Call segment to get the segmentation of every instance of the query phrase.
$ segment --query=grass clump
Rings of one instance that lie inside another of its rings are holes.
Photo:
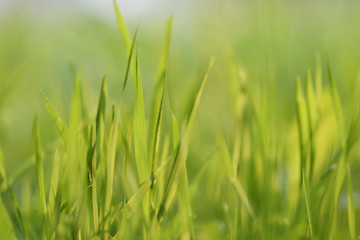
[[[22,166],[9,174],[7,166],[10,160],[6,159],[0,145],[0,234],[7,239],[356,239],[360,232],[356,225],[358,214],[357,185],[354,181],[353,166],[357,166],[359,157],[360,118],[358,100],[354,100],[354,112],[346,114],[329,64],[324,75],[320,56],[316,60],[315,71],[306,70],[304,83],[300,77],[296,79],[290,120],[278,115],[279,125],[272,124],[274,103],[271,93],[271,77],[262,85],[253,83],[247,78],[246,71],[234,62],[222,70],[218,59],[211,57],[207,67],[196,81],[196,88],[183,115],[177,113],[172,94],[169,90],[171,67],[170,47],[173,18],[169,17],[149,104],[145,86],[146,73],[142,75],[141,54],[137,37],[141,29],[138,24],[132,36],[114,0],[115,14],[126,52],[125,65],[120,89],[107,88],[114,79],[103,77],[94,108],[88,106],[83,88],[83,69],[75,71],[68,118],[63,117],[59,108],[50,101],[53,95],[40,91],[49,118],[42,121],[52,121],[52,127],[57,129],[58,135],[54,142],[46,143],[40,139],[47,129],[43,128],[39,116],[33,119],[32,156]],[[226,93],[231,100],[232,110],[226,113],[232,119],[224,124],[216,112],[214,119],[204,119],[202,111],[203,104],[219,97],[206,93],[211,82],[219,79],[218,73],[226,72],[231,89]],[[0,91],[0,111],[18,79],[17,74],[4,92]],[[328,76],[328,85],[322,80]],[[354,96],[358,98],[359,93],[357,89]],[[213,141],[207,141],[210,135]]]

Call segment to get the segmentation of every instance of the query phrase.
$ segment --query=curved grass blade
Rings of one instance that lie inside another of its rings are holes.
[[[64,121],[58,112],[55,108],[51,103],[47,97],[43,92],[41,89],[40,92],[43,98],[45,104],[48,111],[52,117],[56,124],[61,137],[64,142],[66,142],[67,134],[67,127]]]
[[[164,96],[166,80],[166,74],[167,66],[169,51],[171,31],[172,21],[172,17],[170,17],[168,22],[166,35],[162,51],[159,65],[155,83],[155,87],[154,94],[152,102],[152,108],[150,121],[149,134],[149,156],[152,156],[152,164],[154,164],[154,156],[158,153],[153,153],[157,151],[156,149],[158,132],[159,128],[158,129],[158,124],[161,120],[162,105]]]
[[[208,79],[209,74],[214,64],[215,60],[213,57],[210,60],[209,65],[199,89],[196,97],[190,112],[189,115],[184,137],[181,140],[178,151],[175,158],[166,186],[164,195],[161,202],[157,217],[160,223],[162,221],[164,213],[166,212],[170,205],[173,198],[174,193],[177,188],[178,178],[180,173],[185,165],[187,157],[193,122],[194,122],[197,111],[204,88]]]

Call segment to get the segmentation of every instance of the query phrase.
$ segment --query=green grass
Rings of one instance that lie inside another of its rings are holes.
[[[114,0],[115,15],[118,26],[121,66],[116,68],[120,72],[117,76],[111,72],[96,80],[96,84],[88,83],[90,69],[70,63],[70,85],[63,96],[40,81],[35,92],[42,101],[38,115],[30,106],[31,116],[35,115],[30,132],[14,137],[18,141],[28,141],[30,146],[29,156],[14,164],[12,159],[22,147],[10,148],[6,141],[6,131],[0,132],[0,236],[6,239],[357,239],[360,231],[356,224],[359,220],[359,190],[360,126],[359,95],[360,77],[349,81],[346,71],[338,71],[348,60],[337,61],[319,54],[306,65],[300,59],[290,64],[301,66],[303,74],[287,69],[292,75],[288,82],[284,69],[275,67],[276,58],[269,53],[270,62],[264,69],[246,60],[237,61],[236,49],[231,49],[230,54],[218,54],[230,50],[226,44],[231,36],[226,36],[221,42],[216,59],[207,53],[195,67],[174,58],[179,58],[178,47],[174,32],[176,17],[169,17],[155,55],[148,56],[142,46],[154,43],[144,38],[146,24],[129,27]],[[16,94],[27,65],[18,65],[7,82],[0,82],[0,120],[12,127],[22,129],[18,122],[11,125],[5,121],[12,102],[21,102],[24,97]],[[188,62],[200,52],[187,50],[185,46]],[[21,124],[31,124],[31,120],[24,117]],[[300,46],[296,54],[309,49]],[[263,47],[255,37],[256,46]],[[360,51],[349,57],[360,56]],[[150,75],[147,66],[153,66]],[[185,83],[186,77],[194,81]],[[281,11],[280,18],[286,16]]]

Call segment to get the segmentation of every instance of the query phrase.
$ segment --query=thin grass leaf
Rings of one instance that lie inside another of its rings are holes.
[[[121,92],[120,107],[122,102],[123,96],[123,94],[125,90],[125,88],[127,84],[129,74],[131,65],[133,58],[133,54],[136,41],[139,25],[138,25],[135,31],[135,33],[132,41],[131,48],[129,54],[126,70],[124,81]]]
[[[47,208],[49,213],[50,219],[54,213],[53,211],[54,211],[55,204],[56,194],[58,190],[58,186],[60,169],[60,162],[59,149],[56,149],[54,157],[53,166],[51,177],[50,186],[48,195],[48,199]]]
[[[156,128],[155,133],[153,144],[154,144],[152,151],[151,171],[151,175],[154,172],[157,165],[157,161],[159,148],[160,136],[160,131],[162,119],[163,106],[164,94],[165,89],[164,87],[163,92],[160,104],[160,109],[158,113],[158,116],[155,128]],[[153,186],[152,186],[150,191],[149,206],[150,207],[149,210],[151,212],[153,208],[152,206],[154,205],[152,204],[153,198]]]
[[[107,96],[107,79],[106,74],[103,78],[100,94],[98,105],[98,108],[96,118],[96,137],[95,141],[96,153],[96,169],[101,161],[104,159],[103,152],[103,148],[105,131],[104,126],[106,106]]]
[[[309,141],[310,153],[309,174],[309,179],[311,180],[313,175],[313,171],[316,153],[315,152],[315,127],[317,119],[317,109],[315,95],[312,82],[310,70],[307,70],[306,75],[306,94],[307,100],[306,98],[307,113],[308,119]]]
[[[45,216],[47,211],[46,205],[45,188],[43,172],[43,161],[41,149],[40,136],[37,117],[34,118],[33,129],[33,138],[35,145],[35,154],[36,172],[37,182],[39,197],[39,204],[42,215]]]
[[[154,94],[152,102],[152,108],[150,120],[149,133],[149,147],[148,151],[150,156],[152,156],[152,166],[154,163],[154,155],[154,151],[156,151],[156,142],[158,139],[157,137],[159,129],[157,126],[161,120],[162,105],[164,96],[166,81],[166,74],[167,66],[169,51],[171,31],[172,21],[172,17],[170,17],[168,22],[166,35],[162,51],[159,65],[158,70],[156,77]],[[154,170],[154,168],[151,169]]]
[[[348,165],[347,172],[347,185],[348,211],[348,220],[350,236],[352,240],[355,240],[356,238],[356,230],[355,225],[356,227],[355,218],[354,197],[353,193],[353,189],[351,181],[351,177],[350,168]]]
[[[302,173],[307,170],[306,161],[306,152],[305,154],[306,149],[305,147],[307,127],[306,123],[307,121],[307,115],[306,106],[301,85],[301,81],[299,77],[296,80],[296,112],[298,129],[299,137],[299,142],[300,164],[300,185],[303,184],[303,175]]]
[[[250,203],[247,194],[240,181],[236,176],[235,169],[233,169],[233,165],[231,161],[231,157],[228,148],[224,139],[221,135],[218,129],[217,132],[217,139],[223,162],[222,164],[224,164],[227,175],[230,182],[234,188],[244,207],[248,213],[255,223],[258,229],[261,236],[262,234],[261,226]]]
[[[41,89],[40,92],[42,96],[47,109],[49,113],[52,117],[56,124],[61,137],[62,138],[64,142],[66,142],[67,134],[67,127],[64,121],[58,112],[55,108],[51,103],[47,97],[43,92]]]
[[[113,1],[116,15],[117,22],[123,38],[126,48],[128,55],[130,55],[131,49],[131,37],[125,23],[121,13],[118,7],[116,0]]]
[[[332,99],[333,105],[335,112],[335,116],[336,116],[339,134],[340,142],[344,150],[345,148],[345,138],[344,123],[340,100],[339,95],[337,89],[335,85],[335,81],[334,81],[331,69],[329,59],[328,62],[327,66],[329,81]]]
[[[162,200],[160,206],[157,216],[159,222],[161,222],[164,214],[170,206],[174,193],[177,188],[178,177],[180,173],[185,165],[188,152],[189,145],[192,129],[193,122],[194,122],[197,111],[204,88],[208,79],[209,74],[214,64],[215,60],[212,56],[209,65],[199,89],[193,105],[190,111],[184,136],[180,144],[179,149],[175,158],[165,190],[165,192]]]
[[[143,97],[142,81],[139,72],[140,71],[139,67],[138,58],[136,61],[136,70],[137,74],[136,83],[136,100],[134,114],[134,145],[135,155],[139,184],[142,184],[148,178],[149,174],[149,167],[148,169],[149,164],[147,160],[147,151],[146,132],[145,115]]]
[[[308,182],[305,171],[302,172],[303,178],[302,176],[303,181],[303,185],[302,183],[305,200],[305,202],[306,208],[308,221],[310,232],[310,237],[312,240],[313,236],[313,231],[312,218],[310,206],[309,199],[309,187]]]
[[[114,173],[115,165],[115,158],[117,142],[118,134],[118,122],[117,117],[116,115],[111,126],[108,144],[107,160],[107,164],[106,173],[107,171],[106,180],[105,202],[104,211],[105,215],[109,214],[111,205],[111,202],[113,194]]]

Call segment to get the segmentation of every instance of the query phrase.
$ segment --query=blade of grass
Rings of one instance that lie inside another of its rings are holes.
[[[164,96],[166,81],[166,72],[169,52],[170,38],[171,35],[172,17],[170,17],[168,22],[166,35],[162,51],[159,65],[155,83],[155,87],[154,94],[152,102],[152,108],[150,120],[149,133],[149,147],[148,152],[152,159],[152,166],[154,166],[154,161],[156,161],[155,157],[157,153],[153,153],[157,151],[156,146],[157,148],[158,135],[160,128],[159,123],[160,125],[161,119],[162,105]],[[155,171],[154,167],[151,167],[152,171]]]
[[[315,127],[317,119],[317,111],[316,100],[312,82],[310,70],[307,70],[306,75],[306,97],[307,97],[306,101],[307,111],[308,120],[309,140],[310,153],[309,174],[309,178],[311,182],[311,180],[313,175],[313,171],[315,160],[315,154],[316,156],[315,149]]]
[[[41,149],[40,136],[38,122],[37,117],[34,118],[33,129],[33,138],[35,145],[35,154],[36,172],[37,182],[39,197],[39,205],[42,214],[44,218],[46,215],[47,210],[46,205],[45,188],[43,172],[43,161]]]
[[[104,211],[104,215],[105,215],[109,214],[110,210],[112,197],[113,193],[114,173],[115,165],[115,159],[117,142],[118,134],[118,125],[117,115],[116,115],[111,126],[109,139],[108,144],[107,162],[107,166],[106,171],[107,169],[106,182],[105,202]]]
[[[353,240],[357,239],[356,238],[356,232],[355,225],[356,227],[355,220],[355,215],[354,200],[353,189],[351,181],[350,167],[348,164],[347,171],[347,192],[348,192],[347,196],[348,200],[348,218],[349,226],[350,238]]]
[[[131,37],[125,23],[121,13],[118,7],[116,0],[113,1],[116,15],[117,22],[123,38],[126,48],[128,55],[130,55],[131,43]]]
[[[138,57],[136,57],[136,98],[134,114],[134,146],[136,165],[138,177],[138,181],[139,185],[143,184],[149,176],[150,171],[149,170],[149,166],[147,153],[146,130],[145,115],[143,97],[142,81],[141,79],[139,66]],[[148,210],[149,208],[148,203],[149,199],[149,195],[147,192],[146,200],[143,201],[143,209],[145,221],[148,222],[149,220]]]
[[[160,206],[157,216],[160,223],[162,221],[164,213],[166,212],[169,207],[171,203],[173,192],[177,189],[177,185],[178,177],[186,162],[187,157],[190,138],[191,136],[192,128],[200,101],[204,88],[208,79],[209,74],[214,64],[215,60],[212,56],[209,65],[199,89],[193,105],[189,114],[187,125],[183,139],[182,139],[170,173],[165,190],[165,192],[162,200]]]
[[[61,137],[62,138],[64,142],[66,142],[67,134],[67,127],[64,121],[58,112],[55,108],[50,102],[41,89],[40,92],[42,96],[47,109],[49,113],[52,117],[56,124]]]

